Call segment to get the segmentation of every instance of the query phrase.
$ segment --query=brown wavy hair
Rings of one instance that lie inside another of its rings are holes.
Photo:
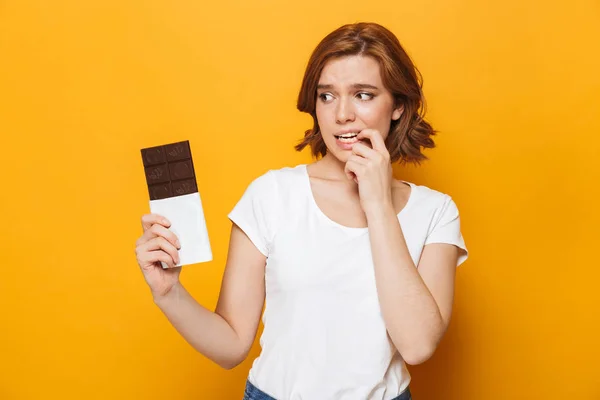
[[[425,108],[425,101],[422,90],[422,77],[395,35],[385,27],[375,23],[362,22],[342,26],[328,35],[320,42],[311,55],[303,80],[297,102],[297,110],[310,114],[314,122],[313,128],[305,131],[304,139],[294,147],[299,152],[307,146],[311,146],[312,154],[315,158],[326,156],[327,149],[320,132],[316,114],[317,87],[323,68],[329,60],[342,57],[359,55],[373,57],[379,64],[383,84],[393,95],[396,109],[400,104],[405,107],[400,119],[391,121],[390,132],[386,139],[386,144],[392,162],[419,164],[428,158],[421,152],[421,148],[435,148],[432,137],[437,133],[428,122],[424,120]]]

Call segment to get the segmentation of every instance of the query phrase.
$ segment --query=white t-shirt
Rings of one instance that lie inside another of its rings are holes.
[[[263,317],[264,330],[260,339],[262,351],[253,364],[248,377],[249,381],[264,392],[279,400],[392,400],[409,385],[410,375],[403,360],[388,336],[378,301],[368,229],[346,227],[328,218],[318,207],[313,197],[306,165],[269,171],[252,182],[229,215],[230,219],[241,228],[255,245],[267,258],[265,277],[266,301]],[[460,229],[460,219],[456,205],[449,195],[407,181],[412,189],[408,202],[398,216],[413,261],[417,266],[424,245],[431,243],[451,243],[462,249],[457,266],[466,260],[468,255]]]

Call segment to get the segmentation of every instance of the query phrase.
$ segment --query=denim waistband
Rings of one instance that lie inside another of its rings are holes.
[[[252,384],[249,380],[247,380],[243,400],[276,400],[276,399],[263,392]],[[403,392],[392,400],[412,400],[411,392],[408,386]]]

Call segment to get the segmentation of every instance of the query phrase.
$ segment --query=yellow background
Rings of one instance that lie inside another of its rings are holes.
[[[438,129],[437,148],[426,153],[432,159],[418,168],[395,168],[397,177],[450,193],[458,204],[470,259],[458,269],[455,312],[451,327],[435,356],[424,365],[412,367],[414,399],[600,399],[599,183],[600,129],[600,4],[595,0],[482,2],[478,0],[376,1],[178,1],[51,1],[9,0],[0,2],[0,87],[2,267],[0,274],[1,337],[0,344],[0,399],[241,399],[248,368],[260,350],[257,342],[247,362],[227,372],[193,351],[154,305],[135,260],[134,243],[141,232],[140,218],[149,208],[139,149],[190,139],[215,261],[184,268],[182,282],[205,307],[215,307],[225,261],[230,225],[227,215],[250,181],[267,170],[311,161],[308,150],[297,154],[292,147],[312,121],[294,108],[307,59],[318,42],[329,32],[346,22],[377,21],[396,33],[424,75],[430,122]]]

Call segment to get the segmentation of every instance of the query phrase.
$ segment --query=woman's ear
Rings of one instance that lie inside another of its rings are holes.
[[[392,120],[398,120],[401,116],[403,113],[404,109],[404,105],[400,105],[399,107],[394,109],[392,115]]]

